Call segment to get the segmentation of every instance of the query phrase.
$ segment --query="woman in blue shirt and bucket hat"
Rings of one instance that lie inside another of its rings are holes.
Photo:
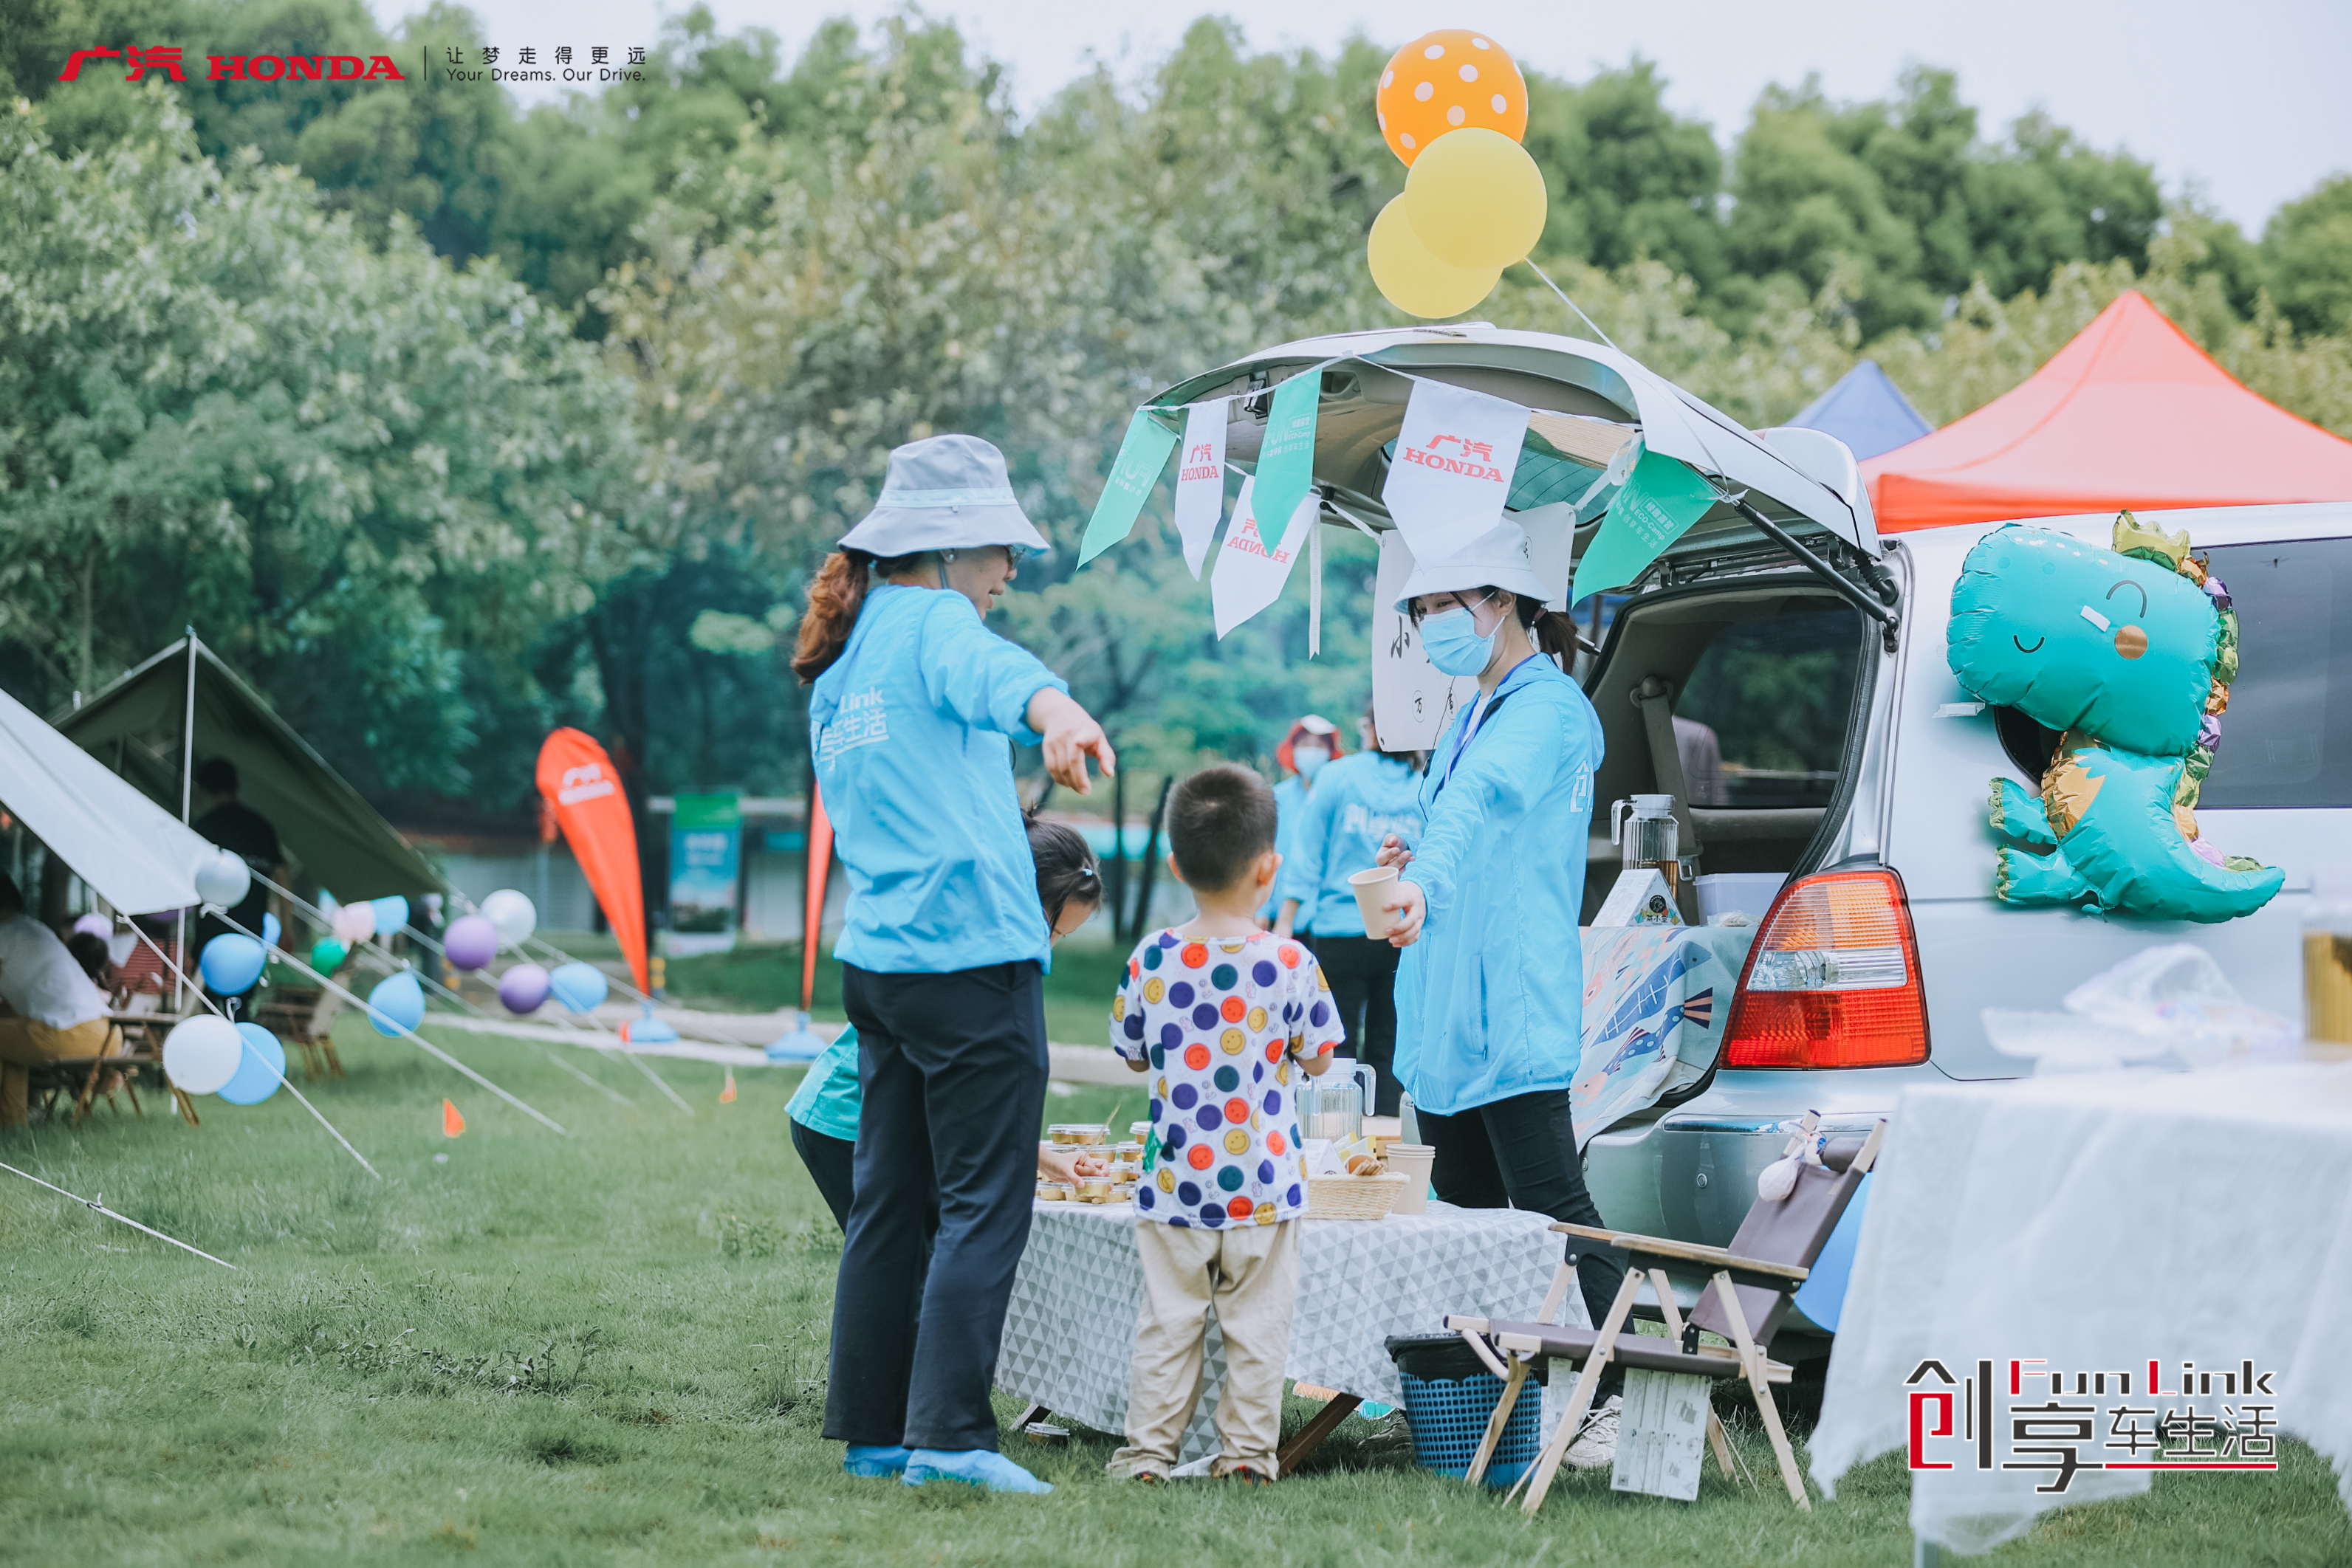
[[[1087,793],[1087,756],[1113,773],[1113,748],[1057,675],[982,622],[1025,552],[1047,548],[1013,495],[1002,454],[984,440],[955,434],[896,448],[876,508],[844,538],[811,588],[793,666],[813,686],[809,726],[814,768],[852,891],[835,956],[844,964],[844,1007],[859,1035],[861,1101],[850,1211],[836,1294],[824,1437],[846,1442],[853,1473],[957,1480],[1003,1491],[1051,1490],[1000,1454],[990,1390],[1012,1284],[1029,1232],[1036,1134],[1049,1071],[1039,979],[1050,942],[1012,775],[1012,743],[1040,744],[1054,779]]]
[[[1594,1228],[1602,1223],[1585,1185],[1571,1119],[1571,1088],[1581,1053],[1580,916],[1594,773],[1604,747],[1599,716],[1557,660],[1573,655],[1573,632],[1543,607],[1548,590],[1532,569],[1526,531],[1507,518],[1447,558],[1415,566],[1396,603],[1415,621],[1430,660],[1444,674],[1478,678],[1478,694],[1441,736],[1419,785],[1419,829],[1390,839],[1379,861],[1401,866],[1391,941],[1403,950],[1396,983],[1396,1073],[1414,1100],[1422,1137],[1435,1148],[1432,1182],[1439,1198],[1465,1207],[1515,1207]],[[1623,1259],[1609,1249],[1580,1251],[1578,1284],[1595,1323],[1603,1318],[1623,1279]],[[1599,1415],[1569,1453],[1569,1463],[1589,1468],[1613,1458],[1618,1400],[1605,1381]]]

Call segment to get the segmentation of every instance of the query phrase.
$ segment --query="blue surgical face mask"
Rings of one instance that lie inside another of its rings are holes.
[[[1423,646],[1433,666],[1441,672],[1454,676],[1475,676],[1483,672],[1494,657],[1496,633],[1479,634],[1472,610],[1459,607],[1425,617],[1421,625]]]
[[[1300,776],[1311,780],[1329,759],[1328,751],[1306,747],[1295,747],[1293,754],[1294,767]]]

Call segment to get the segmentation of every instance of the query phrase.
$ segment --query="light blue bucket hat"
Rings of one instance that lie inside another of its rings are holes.
[[[840,539],[840,548],[861,550],[886,559],[920,552],[1003,545],[1041,552],[1051,549],[1048,541],[1024,513],[1011,486],[1003,455],[992,443],[966,434],[944,434],[898,446],[890,455],[884,486],[872,511]]]

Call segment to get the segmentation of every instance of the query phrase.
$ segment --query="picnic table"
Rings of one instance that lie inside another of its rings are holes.
[[[1277,1455],[1286,1474],[1315,1449],[1360,1402],[1402,1405],[1402,1388],[1384,1344],[1388,1336],[1442,1333],[1448,1312],[1525,1320],[1538,1314],[1565,1248],[1545,1214],[1510,1209],[1461,1209],[1432,1199],[1423,1216],[1391,1215],[1376,1222],[1303,1218],[1299,1287],[1286,1370],[1292,1381],[1338,1391],[1338,1396]],[[1014,1282],[996,1375],[996,1386],[1032,1403],[1027,1421],[1054,1411],[1102,1432],[1123,1433],[1131,1357],[1144,1293],[1131,1206],[1036,1203],[1030,1238]],[[1216,1450],[1213,1416],[1226,1376],[1222,1340],[1213,1320],[1208,1333],[1202,1402],[1184,1437],[1179,1461],[1190,1463]],[[1547,1388],[1543,1416],[1548,1435],[1568,1391]],[[1565,1321],[1590,1327],[1581,1300],[1570,1291]]]

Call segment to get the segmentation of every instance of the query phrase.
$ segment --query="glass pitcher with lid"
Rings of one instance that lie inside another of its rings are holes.
[[[1665,793],[1635,795],[1613,802],[1612,812],[1612,842],[1622,844],[1622,869],[1657,868],[1664,876],[1670,890],[1679,885],[1678,824],[1674,814],[1674,796]]]
[[[1369,1064],[1336,1055],[1323,1075],[1308,1078],[1302,1071],[1297,1081],[1296,1100],[1298,1111],[1300,1137],[1307,1140],[1333,1140],[1358,1135],[1375,1103],[1376,1072]]]

